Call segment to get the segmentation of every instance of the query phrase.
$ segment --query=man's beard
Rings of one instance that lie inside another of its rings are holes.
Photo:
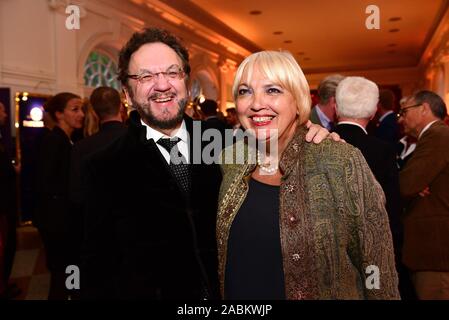
[[[150,126],[154,128],[165,129],[171,129],[175,128],[182,122],[188,99],[184,98],[179,101],[177,105],[178,107],[178,111],[176,115],[172,118],[166,119],[157,119],[151,109],[151,101],[145,102],[147,103],[140,104],[133,100],[133,104],[143,120]]]

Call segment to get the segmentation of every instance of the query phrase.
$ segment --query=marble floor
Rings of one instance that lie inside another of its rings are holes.
[[[48,295],[50,275],[46,267],[45,256],[45,252],[37,229],[31,226],[24,226],[17,229],[18,236],[17,245],[17,249],[13,266],[10,282],[15,283],[21,290],[21,294],[14,299],[16,300],[46,300]]]

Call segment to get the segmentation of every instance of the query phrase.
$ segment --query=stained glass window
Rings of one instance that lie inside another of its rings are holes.
[[[111,58],[104,54],[97,51],[90,52],[90,54],[85,64],[84,69],[84,82],[86,86],[93,87],[105,86],[112,87],[120,91],[120,84],[117,78],[117,67],[115,63]]]

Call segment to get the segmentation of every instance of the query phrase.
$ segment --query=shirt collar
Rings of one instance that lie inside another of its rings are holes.
[[[390,110],[388,111],[383,115],[379,118],[379,122],[381,122],[389,115],[393,113],[393,112],[394,111]]]
[[[320,105],[316,105],[316,109],[318,116],[320,119],[324,127],[327,127],[328,125],[331,121],[321,110],[319,106]]]
[[[146,127],[146,136],[147,140],[153,139],[156,143],[160,138],[171,138],[176,137],[180,138],[183,142],[187,143],[188,141],[188,135],[186,125],[184,119],[182,122],[180,127],[177,132],[172,136],[174,137],[170,137],[159,131],[149,126],[141,119],[142,126]]]
[[[357,123],[349,121],[342,121],[338,122],[339,126],[341,124],[347,124],[357,126],[362,129],[365,133],[366,134],[368,134],[365,128],[361,125]]]
[[[425,126],[421,132],[418,137],[418,141],[424,133],[424,132],[428,130],[432,124],[438,121],[439,120],[435,120],[431,122]]]

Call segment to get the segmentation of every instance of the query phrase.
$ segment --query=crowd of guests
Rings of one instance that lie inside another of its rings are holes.
[[[447,287],[449,273],[446,256],[446,245],[449,238],[443,235],[448,233],[449,195],[447,191],[448,175],[448,157],[444,143],[448,143],[447,108],[441,97],[430,91],[419,91],[408,97],[403,97],[398,103],[393,92],[387,89],[378,91],[376,84],[364,78],[333,75],[323,80],[319,85],[318,94],[325,102],[314,107],[316,114],[324,114],[321,109],[326,110],[330,120],[320,117],[315,119],[325,125],[325,121],[338,123],[335,130],[347,142],[360,149],[376,179],[380,184],[386,197],[386,206],[393,238],[400,292],[403,299],[449,299]],[[332,113],[326,107],[333,102]]]
[[[98,87],[85,102],[78,95],[66,92],[55,95],[44,105],[51,124],[40,139],[36,181],[37,201],[33,219],[43,241],[51,277],[49,299],[105,298],[288,299],[449,299],[449,261],[447,251],[449,244],[449,167],[447,110],[442,98],[430,91],[420,91],[397,102],[393,91],[381,89],[373,82],[363,77],[332,75],[322,80],[318,87],[319,104],[311,107],[310,90],[301,68],[288,52],[265,51],[253,54],[244,60],[237,71],[233,89],[235,108],[228,108],[224,118],[216,101],[208,99],[200,103],[188,103],[187,81],[190,71],[187,51],[174,36],[160,29],[147,29],[134,35],[120,53],[120,79],[132,111],[129,117],[119,93],[114,88]],[[205,128],[214,128],[223,133],[227,129],[251,131],[268,153],[263,155],[240,140],[228,147],[246,154],[245,164],[192,164],[193,151],[186,136],[191,133],[192,119],[204,121]],[[9,214],[16,209],[0,202],[0,294],[5,294],[12,262],[7,249],[11,238]],[[12,194],[15,171],[0,144],[1,194]],[[65,269],[69,264],[81,267],[81,293],[67,290]],[[379,267],[380,288],[365,287],[366,268],[371,265]],[[266,129],[278,129],[278,149],[270,154],[271,138],[261,134]],[[178,167],[171,159],[174,153],[184,160]],[[5,121],[0,104],[0,126]],[[335,132],[331,139],[321,140],[330,132]],[[346,143],[336,141],[341,137]]]

